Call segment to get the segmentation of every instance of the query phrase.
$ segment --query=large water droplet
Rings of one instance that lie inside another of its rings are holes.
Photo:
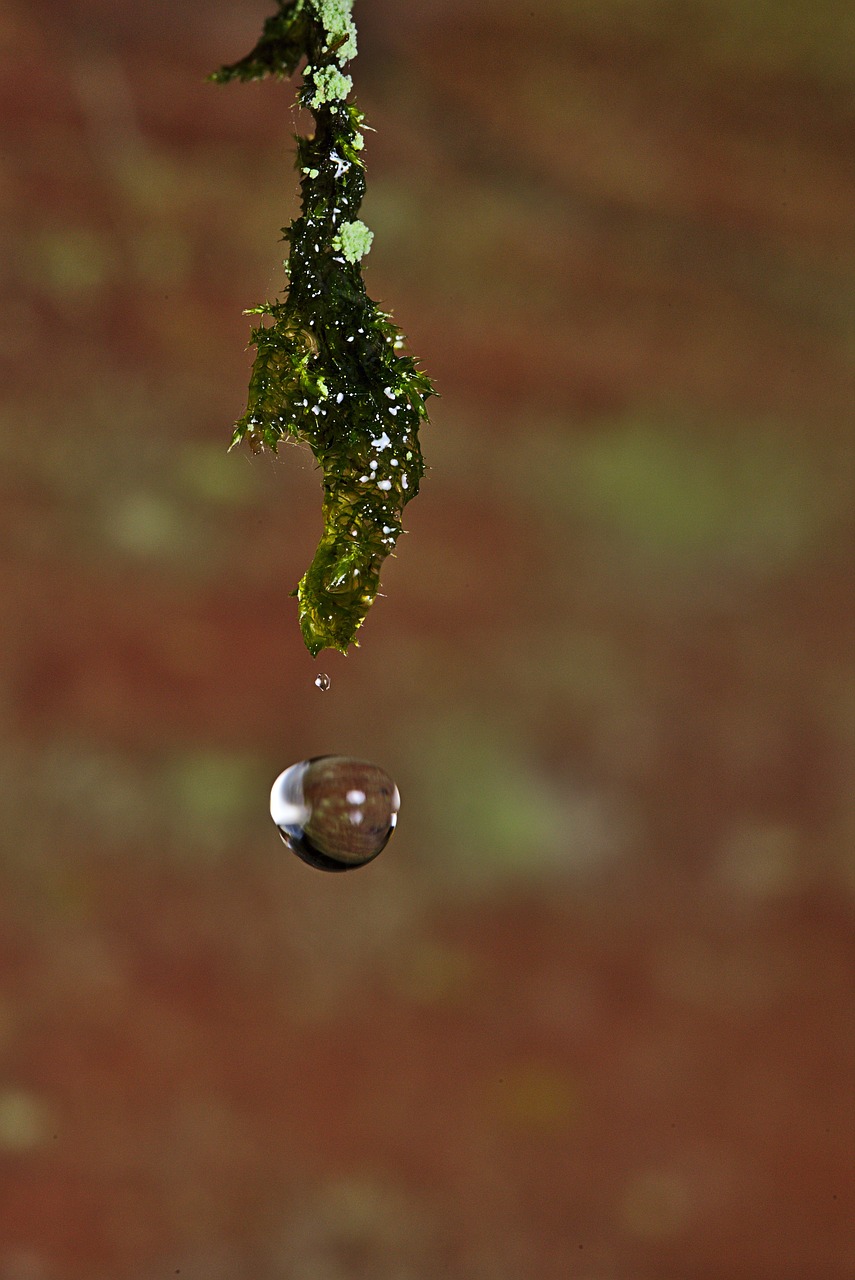
[[[321,756],[293,765],[280,774],[271,788],[270,812],[284,842],[294,853],[315,868],[330,871],[343,871],[364,865],[378,855],[386,845],[396,825],[400,799],[398,789],[387,773],[372,763],[342,756]]]
[[[330,687],[331,682],[329,676],[325,673],[319,673],[315,678],[314,683],[318,689],[325,693]]]

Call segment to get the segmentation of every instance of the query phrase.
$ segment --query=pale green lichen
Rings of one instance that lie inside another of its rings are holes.
[[[335,46],[336,56],[341,66],[357,55],[356,28],[352,16],[353,0],[311,0],[312,6],[318,17],[331,44]]]
[[[342,224],[332,243],[332,247],[341,253],[348,262],[354,264],[360,261],[370,250],[373,239],[373,233],[360,219]]]
[[[352,88],[353,83],[351,77],[344,75],[335,67],[328,66],[317,69],[312,72],[312,82],[314,86],[314,91],[308,99],[308,105],[315,111],[325,104],[345,99]]]

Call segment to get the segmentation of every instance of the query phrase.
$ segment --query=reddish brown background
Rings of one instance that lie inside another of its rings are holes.
[[[768,1280],[847,1280],[852,1274],[853,897],[852,437],[855,263],[851,146],[855,112],[851,5],[837,2],[359,0],[358,99],[370,118],[368,288],[393,311],[443,393],[423,440],[431,469],[358,651],[313,663],[301,648],[290,592],[319,534],[318,479],[302,450],[256,460],[223,452],[246,389],[248,322],[240,312],[282,286],[278,230],[294,212],[289,86],[209,87],[204,74],[250,47],[267,8],[260,0],[8,1],[0,8],[2,173],[0,661],[0,1280]],[[268,785],[285,764],[326,750],[370,757],[394,773],[404,798],[398,834],[375,865],[343,878],[319,875],[286,854],[266,816]]]

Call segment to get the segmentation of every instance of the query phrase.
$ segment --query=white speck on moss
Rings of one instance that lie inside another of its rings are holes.
[[[360,220],[344,223],[334,237],[332,243],[334,249],[340,251],[348,262],[355,264],[370,250],[373,239],[373,232]]]
[[[352,81],[351,77],[343,75],[337,68],[329,66],[317,69],[312,73],[312,79],[314,86],[314,92],[309,100],[309,107],[316,109],[329,102],[341,100],[345,98],[352,88]]]

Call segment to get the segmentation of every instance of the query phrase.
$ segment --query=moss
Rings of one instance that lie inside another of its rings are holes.
[[[434,387],[410,355],[401,354],[404,337],[367,294],[359,266],[373,235],[357,217],[365,191],[361,111],[346,99],[353,82],[340,69],[357,51],[350,0],[278,0],[278,12],[266,21],[259,43],[244,59],[213,74],[217,83],[292,75],[303,56],[308,62],[300,101],[314,114],[315,134],[297,139],[297,166],[301,175],[301,213],[283,233],[290,246],[287,296],[253,309],[263,319],[251,334],[256,350],[246,411],[236,424],[232,444],[245,440],[253,450],[276,449],[283,436],[307,442],[323,470],[323,536],[311,564],[296,589],[302,633],[312,655],[327,647],[346,652],[377,594],[381,567],[402,531],[402,509],[418,491],[424,468],[417,433]]]

